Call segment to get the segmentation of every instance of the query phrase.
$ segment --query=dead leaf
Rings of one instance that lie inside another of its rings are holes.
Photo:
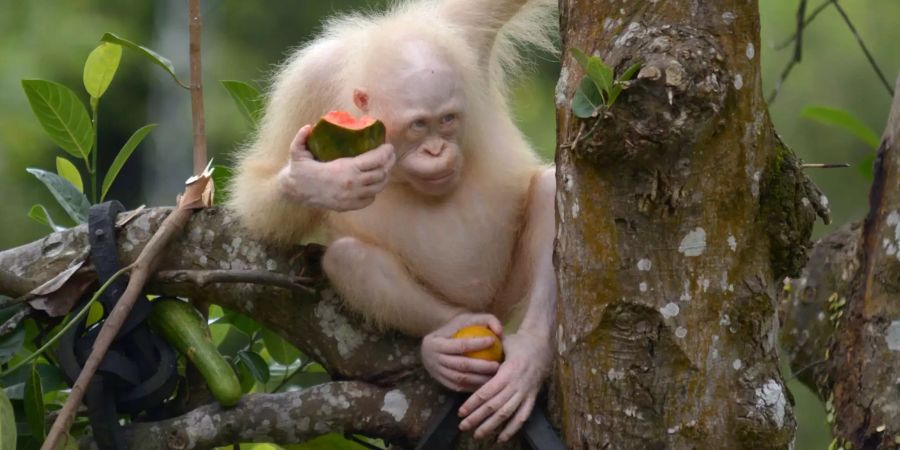
[[[186,182],[186,188],[183,194],[177,198],[177,204],[180,209],[199,209],[211,207],[214,193],[214,189],[211,177],[214,170],[211,159],[202,174],[191,176]]]
[[[79,300],[96,280],[96,273],[92,270],[86,269],[82,270],[87,258],[83,257],[77,259],[65,270],[53,278],[29,292],[28,296],[34,298],[29,301],[29,305],[36,310],[44,311],[49,317],[59,317],[68,314]]]

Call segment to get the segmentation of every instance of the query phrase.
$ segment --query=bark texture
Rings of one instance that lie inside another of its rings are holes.
[[[869,198],[870,210],[864,221],[841,229],[817,243],[812,259],[799,278],[791,281],[784,304],[785,320],[784,339],[794,370],[800,372],[799,377],[824,400],[836,442],[834,447],[874,449],[900,448],[900,308],[900,183],[900,93],[895,97],[875,163],[875,175]]]
[[[424,374],[419,361],[417,340],[373,329],[354,315],[344,312],[340,299],[326,286],[315,292],[255,283],[218,283],[196,284],[197,280],[171,271],[213,270],[219,280],[238,277],[222,277],[223,270],[241,273],[271,272],[293,275],[316,268],[316,262],[304,259],[305,247],[286,249],[270,248],[244,237],[234,218],[214,208],[196,213],[187,226],[187,232],[171,245],[158,268],[171,275],[150,284],[149,292],[186,296],[196,302],[215,303],[250,315],[323,364],[334,380],[357,380],[353,382],[338,381],[297,393],[246,396],[234,410],[224,410],[212,405],[168,421],[152,424],[133,424],[131,448],[199,449],[232,444],[237,437],[269,442],[294,443],[325,432],[344,431],[376,435],[401,444],[409,444],[421,434],[434,406],[442,400],[443,391]],[[0,252],[0,267],[5,274],[0,280],[0,293],[17,297],[41,285],[73,265],[82,263],[89,242],[85,225],[54,234],[32,243]],[[119,234],[120,261],[131,264],[170,210],[162,207],[141,211]],[[287,276],[272,282],[282,285]]]
[[[806,263],[810,232],[817,213],[827,218],[826,200],[802,173],[797,160],[775,134],[760,90],[758,4],[754,1],[699,2],[686,0],[621,2],[570,0],[560,2],[564,46],[601,56],[618,74],[635,62],[644,64],[637,78],[607,113],[584,121],[571,114],[571,100],[584,72],[566,53],[556,98],[560,149],[557,156],[557,210],[559,225],[556,252],[560,291],[557,338],[558,361],[555,396],[566,441],[572,449],[640,449],[653,448],[782,449],[791,447],[795,425],[788,393],[777,364],[778,296],[784,276],[797,272]]]

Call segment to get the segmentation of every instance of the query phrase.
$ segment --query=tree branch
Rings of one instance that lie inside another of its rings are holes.
[[[210,208],[194,213],[183,232],[171,245],[159,263],[160,275],[150,281],[146,293],[186,296],[193,300],[217,304],[249,315],[274,331],[322,364],[335,380],[360,380],[351,386],[367,386],[370,396],[351,401],[350,412],[345,415],[335,414],[326,425],[298,435],[299,439],[334,430],[353,430],[390,439],[407,439],[418,434],[429,417],[439,390],[432,382],[425,380],[419,361],[417,340],[394,333],[378,330],[344,310],[342,302],[331,288],[324,286],[313,292],[297,284],[309,282],[311,277],[299,277],[293,274],[315,272],[305,263],[306,247],[281,248],[271,247],[246,237],[234,218],[222,209]],[[86,225],[52,234],[32,243],[0,252],[0,293],[15,297],[23,295],[29,287],[41,285],[82,255],[88,241]],[[120,230],[118,237],[121,264],[126,265],[133,262],[169,212],[169,208],[150,208],[140,212]],[[396,383],[409,403],[406,419],[388,427],[384,422],[382,397]],[[295,405],[292,393],[260,396],[258,402],[275,402],[280,405]],[[311,401],[302,415],[311,419],[321,412]],[[378,419],[368,426],[354,425],[360,416]],[[227,414],[210,405],[201,411]],[[292,406],[280,409],[284,415],[292,414]],[[191,412],[182,419],[203,416]],[[173,426],[174,422],[163,422],[161,426]],[[258,433],[249,427],[244,433]]]
[[[231,408],[224,408],[217,404],[203,406],[179,417],[151,423],[132,423],[126,431],[129,448],[136,450],[179,449],[207,449],[239,442],[301,442],[328,432],[347,432],[390,437],[391,441],[403,445],[409,445],[423,432],[431,407],[443,401],[443,396],[435,384],[419,378],[395,387],[382,387],[362,382],[331,382],[296,391],[274,394],[252,394],[244,396],[237,405]],[[81,448],[95,448],[91,440],[82,441]]]

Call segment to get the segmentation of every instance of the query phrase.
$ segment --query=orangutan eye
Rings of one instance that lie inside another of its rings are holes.
[[[457,120],[457,115],[453,113],[452,113],[444,115],[441,119],[442,126],[443,125],[447,125],[452,123]]]
[[[415,119],[410,123],[410,127],[412,130],[419,131],[424,130],[427,126],[427,122],[423,119]]]

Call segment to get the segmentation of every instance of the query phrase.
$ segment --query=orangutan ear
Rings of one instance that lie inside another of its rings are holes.
[[[353,100],[355,105],[364,113],[368,113],[369,107],[369,96],[367,92],[361,89],[354,89],[353,96]]]

